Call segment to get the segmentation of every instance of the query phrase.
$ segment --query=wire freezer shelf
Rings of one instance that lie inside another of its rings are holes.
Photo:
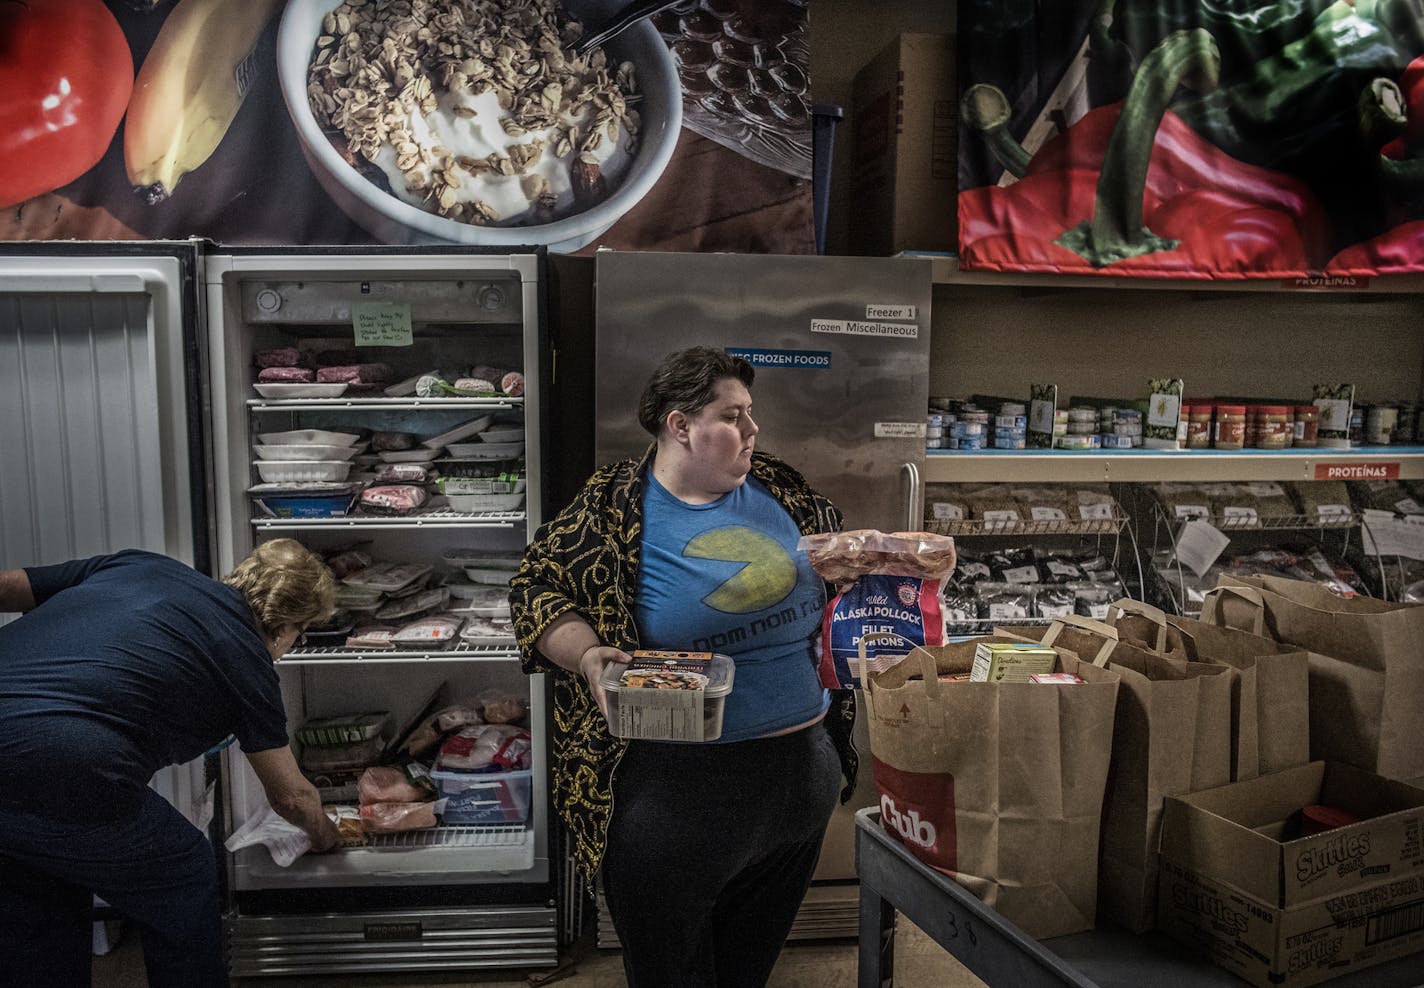
[[[440,826],[430,829],[366,835],[366,845],[348,850],[383,850],[437,847],[472,848],[517,847],[527,840],[527,828],[523,823],[487,826],[456,825]]]
[[[1126,525],[1127,519],[1125,515],[1116,514],[1108,518],[1081,520],[988,520],[978,519],[944,520],[926,519],[926,530],[934,534],[954,536],[999,536],[1099,535],[1119,533]]]

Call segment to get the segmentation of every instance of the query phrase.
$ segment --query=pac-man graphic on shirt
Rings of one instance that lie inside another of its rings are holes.
[[[689,541],[682,552],[685,557],[743,564],[736,572],[701,601],[707,606],[724,613],[741,614],[758,612],[779,603],[795,588],[798,567],[785,548],[774,539],[744,526],[730,526],[703,532]]]

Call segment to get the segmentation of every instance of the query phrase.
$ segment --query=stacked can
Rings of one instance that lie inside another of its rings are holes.
[[[1102,447],[1108,449],[1128,449],[1142,446],[1142,414],[1138,409],[1124,408],[1115,408],[1111,423],[1105,426],[1102,433]]]
[[[1027,410],[1024,404],[1016,402],[1004,402],[1000,406],[994,422],[993,447],[1000,449],[1024,449],[1026,445],[1027,421]]]
[[[1064,434],[1055,436],[1054,442],[1055,448],[1077,450],[1096,449],[1101,447],[1101,437],[1099,431],[1099,409],[1091,406],[1073,406],[1068,409],[1066,427]]]
[[[944,447],[946,418],[953,420],[954,416],[941,412],[930,412],[926,418],[925,444],[927,449],[939,449]]]
[[[982,450],[986,447],[990,416],[988,412],[966,407],[958,413],[955,421],[951,424],[949,434],[949,448],[964,451]]]

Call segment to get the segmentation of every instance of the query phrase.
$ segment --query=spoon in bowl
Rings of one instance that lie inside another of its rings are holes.
[[[688,10],[697,8],[697,0],[634,0],[594,29],[588,31],[569,48],[577,56],[584,56],[639,21],[670,8],[682,6]]]

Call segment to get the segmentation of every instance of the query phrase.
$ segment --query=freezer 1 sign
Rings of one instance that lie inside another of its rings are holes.
[[[831,354],[827,351],[751,348],[727,348],[726,352],[731,355],[745,358],[754,368],[780,367],[802,369],[828,370],[831,366]]]

